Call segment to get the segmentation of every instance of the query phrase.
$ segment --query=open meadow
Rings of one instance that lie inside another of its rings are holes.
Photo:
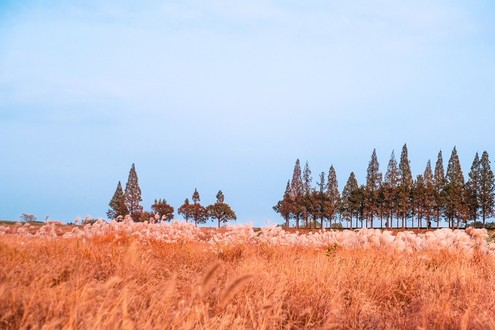
[[[249,226],[231,226],[220,230],[199,228],[187,223],[162,224],[99,222],[83,227],[73,227],[49,225],[38,227],[28,225],[0,226],[0,328],[7,329],[334,329],[495,329],[495,245],[485,230],[454,231],[447,229],[422,233],[402,232],[394,233],[379,230],[331,231],[308,233],[289,233],[277,227],[265,227],[258,231]]]

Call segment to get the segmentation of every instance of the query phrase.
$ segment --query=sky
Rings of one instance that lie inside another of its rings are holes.
[[[0,219],[19,219],[22,212],[71,223],[76,217],[106,218],[106,212],[119,180],[125,186],[131,165],[135,162],[145,210],[149,210],[154,199],[163,198],[177,209],[197,188],[204,206],[215,202],[215,194],[221,189],[238,217],[237,223],[276,224],[283,221],[271,208],[282,196],[296,160],[309,163],[315,184],[319,174],[334,165],[341,190],[353,170],[359,183],[365,183],[366,169],[374,148],[383,173],[394,149],[398,160],[403,144],[407,143],[413,175],[422,173],[429,158],[434,165],[439,150],[443,151],[445,167],[455,145],[466,179],[475,153],[486,150],[493,160],[495,149],[493,129],[495,102],[495,2],[491,1],[355,0],[343,1],[242,1],[200,0],[170,1],[153,0],[15,1],[4,0],[0,3]]]

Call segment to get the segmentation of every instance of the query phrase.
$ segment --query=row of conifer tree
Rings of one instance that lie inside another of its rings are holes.
[[[133,221],[145,221],[154,222],[169,221],[174,218],[174,207],[168,204],[165,199],[156,199],[151,206],[151,211],[143,211],[141,192],[134,163],[132,164],[125,190],[122,189],[121,181],[119,181],[115,192],[109,204],[109,208],[107,212],[107,217],[111,220],[115,219],[119,221],[123,220],[126,215],[130,215]],[[229,204],[225,203],[223,193],[220,189],[216,196],[217,200],[216,203],[206,206],[201,205],[199,192],[195,189],[192,198],[192,204],[187,197],[184,202],[178,209],[178,214],[183,216],[186,221],[192,220],[196,225],[206,223],[208,219],[217,220],[218,228],[223,223],[234,220],[236,220],[236,215]]]
[[[345,226],[349,228],[368,227],[374,228],[379,220],[380,227],[391,227],[400,228],[415,227],[420,228],[438,226],[444,219],[450,228],[465,226],[471,221],[484,227],[487,219],[495,215],[494,210],[495,181],[488,154],[485,150],[480,157],[476,153],[466,182],[461,167],[456,148],[453,148],[445,173],[442,152],[439,152],[434,170],[429,160],[423,173],[413,178],[406,144],[404,144],[398,164],[393,151],[384,176],[380,171],[376,150],[373,150],[367,171],[365,184],[359,185],[352,171],[341,193],[339,190],[336,173],[332,164],[327,175],[322,171],[316,186],[312,188],[312,178],[311,171],[307,161],[302,172],[299,158],[295,163],[292,180],[288,180],[283,198],[272,208],[284,218],[286,227],[293,225],[298,228],[302,226],[312,228]]]

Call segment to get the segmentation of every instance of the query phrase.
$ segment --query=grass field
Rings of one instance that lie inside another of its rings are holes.
[[[27,237],[17,234],[0,234],[0,328],[19,329],[287,329],[495,329],[495,256],[477,248],[468,254],[445,249],[429,249],[407,253],[373,246],[350,248],[335,244],[329,246],[281,245],[266,243],[246,243],[232,244],[221,241],[212,245],[205,241],[144,239],[119,232],[110,232],[96,236],[80,238],[62,238]]]

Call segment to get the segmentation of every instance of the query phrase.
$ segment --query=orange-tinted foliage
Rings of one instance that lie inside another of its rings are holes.
[[[307,328],[428,329],[495,329],[495,261],[493,256],[480,253],[467,257],[442,251],[404,254],[376,249],[347,249],[336,246],[328,248],[273,246],[264,244],[254,245],[226,245],[212,249],[210,245],[200,242],[168,243],[153,241],[145,243],[126,237],[102,236],[90,239],[23,239],[15,235],[0,236],[0,328],[95,329],[299,329]]]

